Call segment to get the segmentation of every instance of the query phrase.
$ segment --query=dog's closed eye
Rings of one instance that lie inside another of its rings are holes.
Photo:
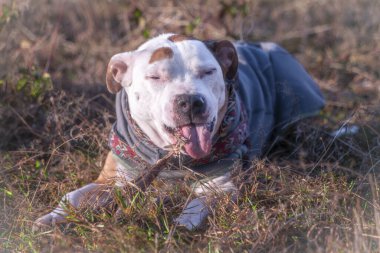
[[[200,72],[199,77],[202,78],[207,77],[205,76],[210,76],[214,74],[216,70],[217,69],[213,68],[211,69],[207,69],[203,71]]]
[[[160,80],[162,78],[160,76],[156,75],[150,75],[146,76],[146,79],[156,80]]]

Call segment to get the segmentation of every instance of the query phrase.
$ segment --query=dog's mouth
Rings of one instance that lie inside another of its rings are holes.
[[[185,140],[185,144],[183,146],[184,151],[190,156],[195,159],[199,159],[209,155],[212,145],[212,133],[214,129],[216,120],[215,117],[211,122],[202,124],[193,124],[193,123],[181,126],[174,128],[164,125],[165,130],[173,137],[178,138]]]

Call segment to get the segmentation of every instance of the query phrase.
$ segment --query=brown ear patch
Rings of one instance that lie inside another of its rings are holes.
[[[194,40],[194,38],[186,35],[176,34],[174,35],[170,35],[172,36],[168,37],[168,40],[174,42],[180,42],[186,40]]]
[[[172,58],[174,53],[173,52],[171,48],[167,47],[161,47],[154,51],[150,58],[149,63],[150,64],[157,61],[165,59],[169,59]]]
[[[128,67],[124,62],[116,60],[117,61],[111,61],[108,66],[107,70],[106,79],[107,88],[111,93],[116,94],[122,87],[121,83],[122,79],[122,75],[124,75],[128,68]]]
[[[204,42],[208,48],[213,54],[218,61],[221,66],[224,76],[228,79],[234,79],[236,75],[238,67],[238,58],[237,53],[235,48],[231,42],[227,40],[223,40],[221,41],[204,41]]]

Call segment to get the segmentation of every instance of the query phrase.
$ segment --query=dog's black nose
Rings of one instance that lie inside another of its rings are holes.
[[[183,94],[177,96],[174,101],[174,109],[176,113],[180,116],[187,116],[193,118],[199,116],[201,116],[206,110],[206,102],[205,98],[201,95],[197,94],[187,95],[189,94]]]

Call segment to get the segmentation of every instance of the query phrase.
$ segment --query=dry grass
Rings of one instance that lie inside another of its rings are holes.
[[[0,180],[0,251],[8,252],[102,252],[169,251],[232,252],[236,251],[259,252],[380,252],[380,205],[379,192],[380,146],[379,97],[380,75],[380,1],[374,0],[216,1],[170,1],[164,4],[154,1],[124,2],[115,0],[107,1],[89,1],[8,0],[0,2]],[[328,105],[318,118],[302,122],[277,144],[265,158],[253,162],[249,172],[235,179],[241,187],[238,203],[233,203],[228,196],[223,196],[213,211],[216,215],[210,218],[208,224],[201,231],[187,232],[172,226],[173,218],[179,214],[190,193],[188,187],[183,184],[168,187],[166,182],[157,181],[136,203],[129,218],[120,223],[105,214],[79,213],[73,216],[78,220],[70,229],[61,229],[35,234],[31,233],[31,224],[34,219],[56,205],[64,194],[95,179],[100,170],[107,151],[107,135],[114,119],[113,100],[103,86],[106,66],[111,55],[120,51],[131,50],[151,36],[168,31],[190,34],[203,39],[221,38],[277,41],[294,53],[319,82],[328,101]],[[333,139],[328,133],[343,126],[354,124],[360,127],[359,134]],[[157,201],[161,195],[169,196],[163,200]]]

